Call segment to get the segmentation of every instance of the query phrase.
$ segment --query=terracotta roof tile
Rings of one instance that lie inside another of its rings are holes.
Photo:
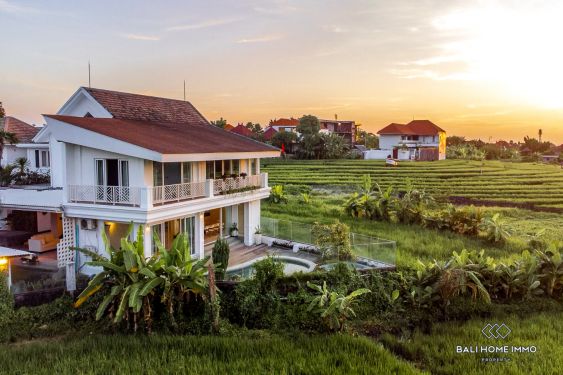
[[[208,122],[203,116],[190,102],[179,100],[114,91],[94,88],[83,88],[97,101],[112,114],[114,118],[121,119],[147,121],[185,123],[202,123],[207,124]]]
[[[257,152],[280,151],[274,147],[237,134],[232,133],[211,125],[198,123],[191,124],[166,122],[153,122],[107,118],[92,118],[56,115],[44,115],[47,117],[132,144],[164,154],[189,154],[200,153]]]
[[[252,131],[245,127],[244,125],[240,124],[235,127],[229,130],[232,133],[238,134],[247,137],[252,137],[253,135]]]
[[[281,119],[271,120],[269,125],[272,126],[295,126],[299,125],[299,119],[292,118],[286,119],[288,118],[279,118]]]
[[[273,127],[269,127],[264,131],[263,136],[264,140],[269,141],[270,141],[277,132]]]
[[[10,116],[6,116],[3,120],[4,120],[3,126],[2,126],[5,131],[10,132],[15,134],[19,141],[19,142],[24,143],[31,142],[34,136],[39,132],[40,128],[31,125],[16,118]]]
[[[394,123],[388,125],[382,129],[377,132],[378,134],[397,135],[436,135],[442,132],[446,132],[444,130],[428,120],[414,120],[405,125]]]

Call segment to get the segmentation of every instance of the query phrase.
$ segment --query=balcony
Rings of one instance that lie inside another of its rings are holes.
[[[68,185],[68,202],[73,203],[140,207],[147,207],[158,206],[217,196],[244,192],[267,187],[267,174],[221,179],[151,187],[108,186],[86,185]]]

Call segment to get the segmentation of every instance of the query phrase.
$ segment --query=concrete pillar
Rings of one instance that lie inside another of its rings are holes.
[[[150,225],[146,224],[142,227],[143,233],[143,238],[144,254],[145,258],[150,258],[153,254],[153,242],[152,229]],[[139,229],[140,229],[140,225],[139,224]]]
[[[254,236],[256,229],[260,224],[260,200],[256,200],[244,204],[244,241],[245,245],[250,246],[254,244]]]
[[[204,212],[199,212],[194,217],[194,245],[195,249],[194,253],[199,259],[203,259],[205,257],[204,238]]]
[[[206,197],[213,197],[214,195],[214,180],[212,179],[208,179],[207,181],[206,179],[205,190]]]

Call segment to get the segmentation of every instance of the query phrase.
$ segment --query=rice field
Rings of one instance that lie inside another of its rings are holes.
[[[423,374],[412,365],[396,357],[380,345],[368,339],[342,335],[309,337],[305,336],[289,337],[273,335],[266,332],[257,332],[239,337],[154,335],[150,336],[119,335],[105,336],[100,335],[78,336],[16,344],[0,345],[0,374],[143,374],[245,374]]]
[[[538,207],[563,208],[563,170],[560,166],[535,163],[518,163],[514,162],[449,160],[433,162],[401,162],[397,168],[387,168],[382,160],[282,160],[271,159],[263,161],[262,171],[268,172],[270,185],[280,184],[307,185],[318,188],[325,188],[335,191],[350,191],[360,180],[362,175],[368,174],[384,188],[390,185],[401,188],[408,177],[416,186],[441,197],[459,196],[472,199],[509,203],[533,204]]]

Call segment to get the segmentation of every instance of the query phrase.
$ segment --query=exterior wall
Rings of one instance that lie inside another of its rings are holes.
[[[392,150],[369,150],[364,153],[364,159],[371,160],[379,160],[386,159],[388,155],[392,155]]]
[[[380,135],[379,140],[379,148],[382,150],[391,150],[396,146],[398,145],[401,140],[401,136],[399,135]]]
[[[152,187],[152,162],[146,164],[144,160],[138,158],[77,145],[67,145],[67,152],[68,157],[66,158],[67,180],[67,185],[96,185],[95,162],[96,159],[114,159],[127,160],[129,165],[129,186],[146,186],[147,181]]]
[[[18,148],[14,145],[5,145],[3,149],[2,161],[1,163],[2,167],[15,162],[15,160],[21,157],[28,157],[25,149]],[[31,166],[31,160],[30,162],[30,168]]]
[[[102,118],[110,118],[113,116],[99,104],[84,91],[80,89],[61,109],[58,113],[60,115],[64,115],[80,117],[84,117],[89,112],[93,117]]]

